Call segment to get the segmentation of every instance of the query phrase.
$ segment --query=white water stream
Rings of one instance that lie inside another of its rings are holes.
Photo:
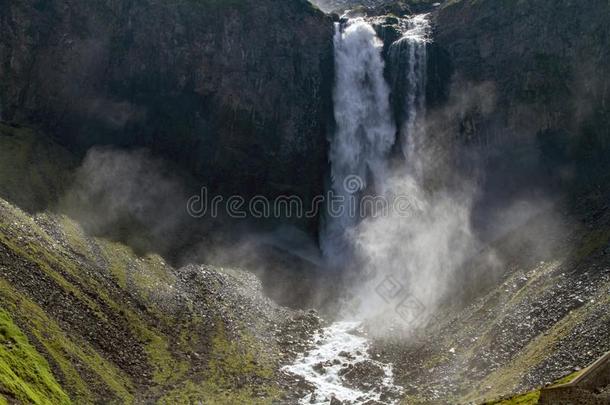
[[[293,365],[287,366],[283,370],[302,377],[315,387],[315,391],[300,400],[300,404],[328,405],[333,397],[346,404],[355,405],[360,405],[372,400],[385,404],[395,404],[395,400],[382,400],[382,394],[400,393],[402,389],[394,384],[392,366],[372,359],[369,353],[369,344],[367,338],[363,336],[358,322],[337,322],[315,334],[313,341],[316,345],[312,350],[299,356]],[[363,389],[346,382],[351,367],[365,362],[373,367],[383,371],[383,375],[375,384],[368,374],[363,378],[370,387]]]

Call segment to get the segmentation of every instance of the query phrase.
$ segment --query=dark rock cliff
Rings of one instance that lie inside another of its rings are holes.
[[[515,2],[483,0],[479,1],[454,1],[444,5],[435,16],[435,63],[452,72],[454,97],[462,103],[455,125],[463,142],[485,152],[484,168],[488,177],[501,173],[503,189],[513,191],[536,182],[554,185],[565,190],[605,188],[610,170],[606,156],[610,150],[609,74],[610,70],[610,6],[607,1],[597,0],[584,3],[570,0],[552,1],[523,1]],[[434,92],[441,95],[449,93],[449,83],[432,74]],[[467,94],[476,94],[477,101],[468,106]],[[472,155],[463,154],[461,158],[465,160]]]
[[[295,194],[307,199],[322,191],[326,162],[326,126],[332,118],[331,95],[333,68],[331,19],[304,0],[181,0],[173,2],[154,0],[94,1],[85,3],[73,0],[17,1],[0,0],[0,121],[37,126],[55,136],[66,146],[81,151],[95,144],[146,147],[165,157],[178,162],[197,177],[198,181],[222,193],[261,194],[271,197],[281,194]]]

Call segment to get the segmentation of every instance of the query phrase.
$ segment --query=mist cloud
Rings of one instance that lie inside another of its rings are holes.
[[[186,192],[182,181],[168,170],[167,163],[153,157],[146,150],[128,151],[104,147],[95,147],[89,150],[76,174],[76,179],[61,203],[62,210],[81,223],[90,234],[111,236],[122,240],[137,248],[154,249],[162,253],[168,250],[172,244],[176,242],[175,237],[185,225],[188,219],[184,208]]]
[[[362,266],[362,277],[354,283],[352,295],[354,299],[347,301],[343,310],[346,315],[368,320],[376,325],[375,331],[384,335],[391,328],[414,329],[426,324],[444,302],[451,300],[451,295],[458,292],[462,283],[462,269],[477,257],[482,258],[490,271],[494,271],[500,265],[496,255],[477,236],[472,227],[471,217],[478,190],[476,179],[460,176],[454,169],[458,148],[457,138],[462,120],[470,114],[490,115],[495,109],[495,88],[492,83],[472,84],[456,81],[452,88],[450,103],[441,110],[431,112],[423,121],[424,135],[415,137],[412,152],[405,163],[394,166],[381,188],[386,193],[409,196],[411,214],[406,216],[390,212],[390,215],[366,218],[351,231],[350,236],[358,256],[357,262]]]

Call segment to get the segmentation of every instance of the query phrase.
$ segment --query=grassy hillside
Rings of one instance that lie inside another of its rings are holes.
[[[275,384],[275,371],[281,358],[278,344],[269,325],[289,322],[291,314],[263,298],[258,280],[244,272],[193,266],[179,270],[174,269],[156,254],[138,258],[129,248],[110,241],[86,237],[78,225],[66,217],[45,213],[31,216],[5,201],[0,199],[0,338],[4,344],[0,352],[4,364],[0,369],[0,393],[9,400],[25,403],[167,403],[267,403],[282,394]]]
[[[19,327],[15,325],[9,314],[1,309],[0,314],[0,376],[4,394],[0,394],[12,397],[23,402],[41,404],[68,404],[70,400],[53,375],[48,363],[29,342],[27,338]],[[6,403],[6,398],[2,395],[1,403]]]
[[[88,236],[76,221],[51,212],[71,184],[79,160],[50,138],[32,129],[0,124],[0,403],[64,404],[199,403],[210,404],[269,403],[285,394],[280,386],[279,365],[293,357],[301,341],[318,321],[314,315],[290,311],[278,306],[263,295],[261,283],[254,275],[240,270],[191,265],[177,270],[156,254],[137,254],[129,247],[113,240]]]

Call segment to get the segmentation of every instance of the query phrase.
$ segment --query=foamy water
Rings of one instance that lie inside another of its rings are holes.
[[[418,14],[406,19],[407,23],[407,31],[404,33],[403,38],[407,38],[416,41],[425,43],[430,42],[430,22],[427,14]]]
[[[358,333],[360,322],[337,322],[315,334],[313,340],[315,347],[310,351],[299,356],[294,364],[284,367],[284,371],[300,376],[315,387],[315,391],[300,400],[300,404],[328,405],[332,397],[350,404],[359,405],[371,400],[386,404],[394,404],[398,401],[381,401],[381,395],[383,391],[390,391],[399,392],[403,390],[394,384],[394,379],[391,364],[384,364],[371,358],[369,352],[369,341]],[[380,383],[369,390],[365,391],[347,386],[339,371],[351,365],[367,361],[383,369],[384,377]],[[328,364],[322,370],[315,366],[321,363]]]

